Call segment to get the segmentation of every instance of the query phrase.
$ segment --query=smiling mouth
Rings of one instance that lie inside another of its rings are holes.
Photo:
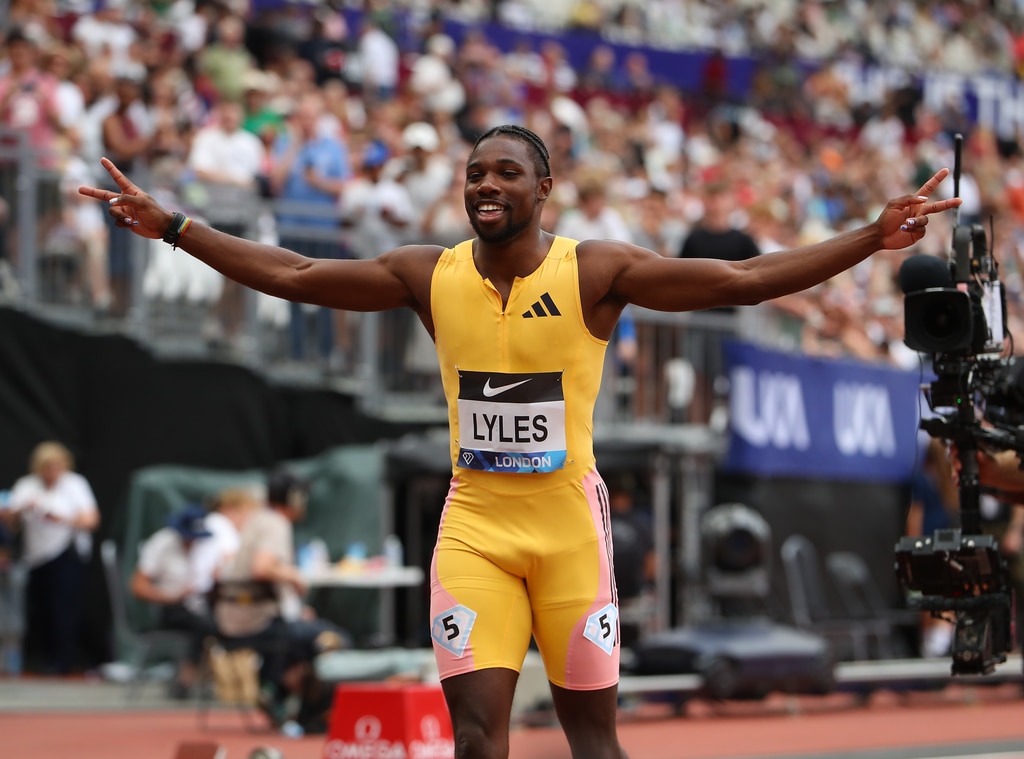
[[[492,220],[500,216],[504,213],[505,207],[500,204],[489,202],[485,202],[477,205],[475,209],[478,217],[482,220]]]

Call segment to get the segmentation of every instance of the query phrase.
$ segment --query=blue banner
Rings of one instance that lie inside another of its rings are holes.
[[[730,382],[730,425],[729,448],[724,467],[730,471],[760,475],[881,482],[906,482],[914,465],[918,435],[920,374],[865,363],[815,358],[769,350],[740,342],[728,342],[725,346],[725,359]]]

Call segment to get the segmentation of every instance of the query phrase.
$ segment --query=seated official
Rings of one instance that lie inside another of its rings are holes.
[[[212,587],[219,564],[237,550],[238,535],[227,532],[214,533],[207,524],[208,514],[201,506],[192,505],[170,516],[167,526],[153,534],[141,547],[139,561],[131,581],[131,591],[138,598],[159,606],[159,628],[191,633],[192,641],[187,659],[179,663],[177,677],[170,690],[175,697],[186,698],[194,683],[204,639],[216,632],[207,602],[207,595]]]

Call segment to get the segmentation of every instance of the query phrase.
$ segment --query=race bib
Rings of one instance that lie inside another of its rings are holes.
[[[459,467],[487,471],[514,473],[550,472],[563,468],[566,459],[565,410],[561,372],[533,373],[511,373],[459,371],[459,394],[457,404],[459,419]]]

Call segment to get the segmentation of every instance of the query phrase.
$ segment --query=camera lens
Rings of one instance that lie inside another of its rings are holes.
[[[953,289],[937,289],[908,294],[905,299],[905,322],[906,342],[912,349],[936,353],[969,349],[971,345],[973,325],[970,300],[967,294]]]
[[[922,327],[929,336],[937,340],[944,340],[955,334],[960,328],[960,315],[955,308],[950,308],[951,304],[947,302],[940,302],[927,312],[922,321]]]

